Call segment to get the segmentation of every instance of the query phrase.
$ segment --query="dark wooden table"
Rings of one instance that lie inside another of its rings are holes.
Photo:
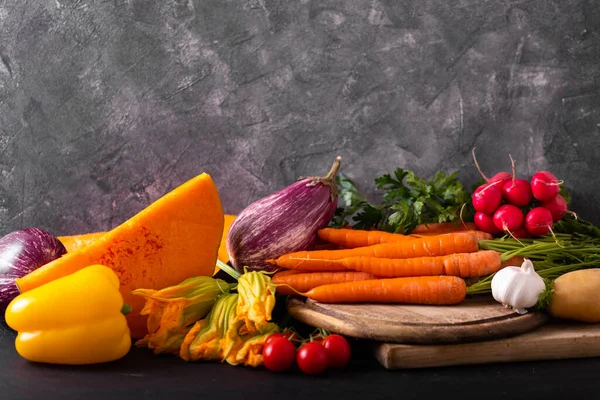
[[[599,386],[600,359],[594,358],[554,361],[481,365],[410,370],[386,370],[375,361],[369,350],[370,343],[360,341],[352,342],[353,358],[348,368],[340,371],[329,371],[320,376],[307,376],[296,370],[280,374],[272,373],[262,368],[254,368],[209,362],[187,363],[173,355],[155,356],[145,349],[135,348],[124,358],[112,363],[77,367],[48,365],[31,363],[21,358],[14,349],[14,333],[1,320],[0,325],[0,400],[15,399],[127,399],[182,398],[240,399],[244,398],[283,399],[389,399],[443,398],[458,394],[460,399],[561,399],[594,398]]]

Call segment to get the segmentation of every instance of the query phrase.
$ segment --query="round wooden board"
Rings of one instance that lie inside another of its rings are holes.
[[[288,297],[287,308],[292,316],[301,322],[333,332],[356,338],[398,343],[426,344],[471,342],[509,337],[535,329],[545,323],[549,317],[544,312],[529,312],[520,316],[513,310],[504,307],[489,296],[467,299],[458,305],[442,306],[387,304],[325,304],[297,297]]]

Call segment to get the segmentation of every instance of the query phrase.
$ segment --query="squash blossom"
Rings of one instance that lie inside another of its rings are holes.
[[[120,284],[118,277],[110,268],[102,265],[92,265],[73,273],[54,280],[23,293],[13,299],[6,309],[5,316],[6,323],[18,333],[15,343],[17,352],[25,359],[37,362],[78,365],[107,362],[119,359],[126,355],[131,347],[131,337],[125,316],[122,312],[124,308],[123,298],[119,290]]]
[[[237,311],[238,317],[243,319],[245,324],[245,330],[252,332],[261,331],[271,319],[273,309],[275,304],[275,285],[267,274],[261,271],[246,272],[239,277],[238,282],[237,290],[239,294],[239,299],[237,307]]]
[[[187,334],[180,349],[180,357],[187,361],[208,360],[219,360],[223,358],[223,344],[228,345],[222,341],[230,329],[236,331],[239,324],[235,311],[238,299],[238,293],[228,293],[220,296],[216,302],[213,308],[205,319],[197,322]]]
[[[229,292],[235,285],[222,280],[206,276],[199,276],[187,279],[179,284],[159,290],[145,289],[136,289],[131,293],[144,297],[146,302],[140,314],[148,316],[147,326],[148,332],[144,337],[136,342],[136,346],[143,346],[153,349],[154,353],[172,353],[177,354],[185,336],[189,331],[191,325],[208,314],[220,294]]]
[[[179,356],[187,361],[208,360],[218,360],[234,365],[243,364],[249,366],[257,366],[263,364],[262,352],[267,336],[280,330],[275,323],[270,322],[272,311],[275,304],[275,287],[269,276],[262,273],[253,271],[244,273],[238,280],[237,293],[228,293],[220,296],[207,316],[194,324],[185,337],[181,346]]]
[[[252,334],[241,336],[241,345],[237,346],[229,352],[225,354],[225,361],[232,365],[243,364],[243,365],[256,367],[263,364],[263,358],[262,354],[264,345],[266,340],[271,334],[279,331],[279,327],[275,324],[270,322],[259,332]]]

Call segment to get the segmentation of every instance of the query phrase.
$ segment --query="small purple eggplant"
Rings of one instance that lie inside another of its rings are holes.
[[[266,261],[291,252],[309,249],[317,241],[317,231],[328,225],[336,211],[338,194],[336,179],[341,163],[341,157],[337,157],[329,173],[323,177],[300,178],[294,183],[251,204],[238,214],[230,228],[226,242],[226,247],[231,263],[236,270],[243,273],[245,266],[249,272],[253,270],[275,271],[278,267]]]
[[[67,252],[63,244],[55,237],[46,231],[38,228],[25,228],[12,232],[0,238],[0,310],[4,310],[13,298],[17,296],[20,292],[14,280],[22,277],[55,259],[59,258]]]

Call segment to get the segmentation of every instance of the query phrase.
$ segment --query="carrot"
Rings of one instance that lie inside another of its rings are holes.
[[[474,223],[468,222],[462,222],[458,223],[450,222],[444,222],[442,223],[437,223],[421,224],[414,228],[411,233],[413,234],[436,233],[434,234],[447,233],[451,233],[469,230],[478,230]]]
[[[503,268],[507,266],[521,266],[524,260],[524,257],[518,256],[513,256],[507,260],[502,262],[501,268]]]
[[[346,248],[352,248],[361,247],[390,242],[400,242],[415,239],[412,236],[373,230],[364,230],[344,228],[322,228],[317,233],[319,239]]]
[[[444,264],[444,275],[451,275],[465,278],[483,276],[489,275],[501,269],[501,254],[492,250],[481,250],[473,253],[467,253],[453,254],[445,257]]]
[[[275,273],[272,277],[273,280],[276,276],[283,277],[291,275],[295,275],[303,273],[305,273],[305,271],[288,269],[286,270],[280,270]]]
[[[368,273],[355,271],[337,271],[315,272],[301,272],[294,274],[284,274],[289,271],[281,271],[284,275],[277,273],[273,276],[272,281],[277,287],[276,291],[281,294],[291,295],[298,294],[298,292],[305,292],[321,285],[345,282],[349,282],[372,279],[376,279],[373,275]],[[295,270],[288,270],[295,272]]]
[[[428,256],[432,257],[456,253],[463,253],[474,252],[478,250],[478,241],[475,236],[462,233],[455,233],[446,235],[428,236],[404,242],[385,243],[351,249],[331,250],[314,250],[302,251],[285,254],[274,260],[266,260],[281,268],[318,271],[335,270],[342,270],[346,269],[343,265],[336,261],[345,258],[359,256],[386,258],[408,258]]]
[[[283,255],[277,259],[270,259],[266,261],[284,270],[296,270],[302,272],[330,272],[334,271],[339,272],[348,271],[348,268],[344,267],[343,264],[339,263],[335,260],[314,259],[314,258],[307,259],[301,258],[286,258],[287,255]],[[325,251],[330,252],[329,250],[315,250],[309,252],[314,253],[320,253]],[[297,253],[289,253],[290,256]],[[333,251],[341,251],[339,250],[330,250]],[[301,253],[308,253],[306,252],[298,252]]]
[[[322,285],[303,293],[304,296],[322,303],[392,303],[446,305],[459,303],[466,298],[466,283],[462,278],[451,276],[422,276],[418,277],[407,277],[369,280]]]
[[[468,231],[463,231],[466,233],[474,235],[478,240],[492,240],[493,238],[493,236],[489,233],[483,231],[477,230],[470,230]]]
[[[469,234],[476,236],[479,240],[489,240],[494,239],[492,235],[486,232],[478,230],[467,230],[463,231],[460,231],[460,233],[464,233]],[[458,232],[451,232],[449,233],[430,233],[412,234],[407,236],[411,237],[437,236],[447,234],[452,234]]]
[[[379,277],[396,277],[448,275],[465,278],[483,276],[496,272],[501,268],[501,260],[500,253],[492,250],[482,250],[477,252],[467,253],[459,253],[442,256],[430,257],[419,257],[403,259],[396,259],[369,257],[351,257],[342,259],[338,261],[348,269],[369,273]]]

